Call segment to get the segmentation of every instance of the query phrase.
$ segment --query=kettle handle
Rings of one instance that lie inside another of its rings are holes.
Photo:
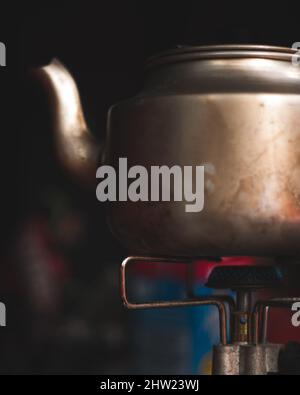
[[[35,69],[33,73],[40,81],[45,88],[50,101],[53,113],[55,146],[60,162],[70,175],[84,184],[93,184],[101,151],[101,145],[90,132],[83,113],[80,96],[76,82],[66,67],[58,59],[53,59],[49,65]]]

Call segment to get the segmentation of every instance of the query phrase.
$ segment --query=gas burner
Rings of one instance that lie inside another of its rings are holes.
[[[218,307],[219,319],[220,343],[213,347],[213,364],[212,373],[216,375],[251,375],[274,374],[279,373],[279,361],[285,359],[284,355],[291,347],[286,351],[283,344],[268,343],[268,316],[270,308],[290,308],[296,302],[300,302],[300,297],[273,298],[266,300],[258,300],[253,306],[252,301],[253,292],[262,289],[282,287],[283,279],[282,273],[278,266],[273,265],[253,266],[235,266],[225,265],[213,267],[205,286],[215,289],[230,289],[235,292],[235,298],[228,295],[222,295],[198,296],[194,293],[192,277],[194,262],[185,258],[176,258],[133,256],[125,259],[121,266],[121,294],[124,306],[130,309],[146,309],[212,305]],[[155,263],[186,263],[188,268],[187,294],[190,298],[183,300],[161,301],[142,302],[144,303],[133,302],[128,299],[127,289],[126,270],[129,264],[134,262]]]

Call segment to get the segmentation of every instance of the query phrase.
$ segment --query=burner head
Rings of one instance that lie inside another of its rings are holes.
[[[275,266],[217,266],[212,271],[206,284],[207,287],[219,289],[231,289],[235,290],[247,288],[249,289],[266,288],[273,288],[282,285],[282,274],[279,268]]]

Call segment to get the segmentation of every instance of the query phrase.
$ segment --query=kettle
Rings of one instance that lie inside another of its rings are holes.
[[[249,45],[216,45],[218,46],[184,47],[154,56],[147,62],[144,88],[136,96],[111,107],[107,117],[107,140],[102,144],[96,141],[86,124],[76,83],[66,68],[57,60],[37,70],[52,101],[57,150],[64,167],[77,178],[85,182],[95,179],[97,166],[106,165],[117,167],[120,158],[126,158],[129,166],[142,166],[150,171],[151,166],[195,166],[204,168],[204,205],[201,211],[186,212],[184,200],[131,201],[126,199],[107,202],[108,221],[112,231],[124,245],[139,254],[191,257],[248,255],[253,256],[298,256],[300,251],[300,67],[295,62],[296,50],[282,47]],[[177,193],[171,185],[171,196]]]

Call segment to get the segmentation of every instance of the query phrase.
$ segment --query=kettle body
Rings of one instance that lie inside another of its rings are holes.
[[[204,166],[204,208],[199,212],[185,212],[184,202],[169,201],[149,202],[114,202],[108,206],[108,215],[111,228],[118,238],[133,250],[142,253],[187,256],[259,255],[263,256],[300,254],[300,68],[293,65],[291,59],[291,50],[272,47],[238,46],[186,48],[169,52],[152,59],[148,65],[144,90],[134,98],[112,107],[109,113],[106,159],[115,166],[119,157],[127,157],[131,165],[156,166]]]

